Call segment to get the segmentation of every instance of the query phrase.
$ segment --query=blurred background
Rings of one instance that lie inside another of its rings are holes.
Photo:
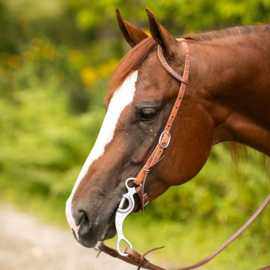
[[[0,178],[0,201],[37,216],[42,221],[68,229],[64,210],[66,201],[83,164],[94,143],[105,113],[103,103],[108,79],[120,59],[129,49],[118,30],[114,11],[118,7],[123,17],[132,23],[147,31],[148,25],[145,7],[149,7],[156,15],[162,24],[177,38],[186,33],[205,31],[240,25],[269,23],[270,15],[270,0],[221,0],[217,1],[207,0],[70,0],[0,0]],[[139,213],[129,217],[125,229],[126,235],[137,250],[144,251],[164,244],[166,248],[153,254],[155,260],[183,266],[200,260],[222,243],[242,225],[269,193],[270,171],[269,160],[253,150],[242,149],[237,157],[232,158],[229,150],[230,146],[222,144],[213,147],[211,156],[204,168],[196,178],[181,187],[174,187],[150,205],[144,215]],[[270,238],[269,221],[270,211],[269,206],[260,218],[233,244],[217,258],[203,269],[254,269],[270,264]],[[134,233],[139,230],[141,238]]]

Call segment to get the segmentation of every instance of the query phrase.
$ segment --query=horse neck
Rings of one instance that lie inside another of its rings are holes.
[[[197,52],[194,56],[194,65],[198,66],[194,70],[195,79],[191,83],[195,83],[198,77],[198,83],[194,84],[193,90],[197,91],[201,103],[209,113],[213,119],[214,127],[214,144],[225,141],[235,141],[249,146],[270,156],[270,78],[269,74],[270,70],[270,34],[233,36],[209,41],[194,43],[190,50]]]

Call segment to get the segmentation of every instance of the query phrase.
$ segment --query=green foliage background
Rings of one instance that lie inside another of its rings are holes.
[[[149,6],[168,30],[177,37],[185,33],[208,30],[237,25],[255,24],[269,22],[270,8],[270,0],[243,0],[239,1],[227,0],[214,1],[208,0],[143,0],[139,1],[109,0],[49,0],[45,1],[23,0],[12,1],[0,0],[0,185],[0,200],[11,202],[24,210],[33,212],[41,218],[67,227],[64,214],[65,202],[70,193],[76,178],[95,140],[105,113],[103,105],[107,80],[121,57],[127,52],[128,48],[118,30],[115,18],[115,8],[118,7],[125,18],[147,31],[147,18],[144,8]],[[167,249],[157,252],[158,260],[172,265],[183,266],[201,259],[220,244],[246,221],[269,192],[269,166],[258,153],[249,150],[246,158],[233,162],[226,145],[214,146],[210,159],[197,177],[185,185],[172,188],[149,206],[145,214],[137,214],[130,217],[125,228],[126,233],[136,248],[142,251],[156,246],[167,245]],[[269,239],[269,207],[255,224],[230,248],[208,265],[205,269],[254,269],[270,264]],[[140,230],[140,239],[134,234],[135,228]]]

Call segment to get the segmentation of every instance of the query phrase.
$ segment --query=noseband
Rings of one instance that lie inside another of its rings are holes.
[[[127,216],[134,210],[135,204],[133,196],[137,193],[139,196],[141,209],[143,212],[149,201],[148,195],[144,191],[145,182],[152,167],[154,166],[163,158],[162,155],[165,149],[169,146],[171,139],[171,134],[170,132],[176,116],[182,103],[188,82],[190,67],[190,58],[188,45],[186,39],[177,39],[182,45],[185,51],[185,62],[183,76],[182,76],[172,69],[165,59],[163,53],[162,48],[158,45],[158,56],[162,65],[168,73],[181,83],[178,94],[164,129],[160,135],[158,142],[154,150],[144,165],[135,178],[130,178],[126,180],[126,187],[128,192],[124,194],[117,210],[116,214],[115,223],[118,237],[117,242],[117,251],[106,246],[103,242],[99,242],[96,248],[99,252],[104,252],[109,255],[122,260],[128,263],[138,266],[138,269],[143,268],[153,270],[165,270],[165,269],[151,263],[144,257],[149,253],[157,249],[153,249],[141,255],[133,249],[131,244],[125,237],[123,233],[123,224]],[[191,266],[185,267],[177,270],[186,270],[198,268],[211,260],[233,241],[255,220],[268,204],[270,200],[270,195],[269,195],[262,204],[249,220],[230,238],[221,246],[209,256],[200,262]],[[127,243],[129,247],[123,252],[120,249],[120,242],[123,241]],[[136,187],[130,187],[128,183],[132,181]],[[260,270],[269,270],[270,266],[262,268]]]

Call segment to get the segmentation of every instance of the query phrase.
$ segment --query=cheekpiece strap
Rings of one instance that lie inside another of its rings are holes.
[[[158,45],[158,56],[162,65],[168,73],[181,83],[180,86],[179,92],[164,129],[160,135],[158,143],[152,153],[143,167],[137,175],[134,181],[137,186],[141,185],[143,187],[151,168],[155,165],[162,159],[162,155],[164,151],[169,145],[171,141],[171,135],[170,131],[180,107],[185,93],[187,84],[188,84],[188,80],[190,69],[190,60],[189,49],[187,43],[185,39],[177,39],[182,45],[185,51],[186,56],[185,57],[185,62],[184,71],[182,76],[173,69],[167,62],[163,54],[162,48]],[[141,200],[141,209],[143,212],[146,204],[142,198],[147,198],[147,196],[140,196]],[[144,193],[144,190],[141,190],[141,193]]]

